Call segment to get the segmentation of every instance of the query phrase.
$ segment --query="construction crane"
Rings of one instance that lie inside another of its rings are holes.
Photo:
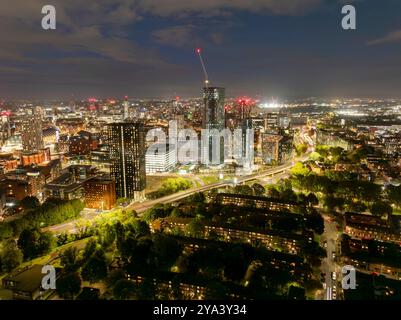
[[[205,79],[205,87],[208,88],[209,84],[209,78],[208,73],[206,69],[204,61],[202,56],[202,52],[201,48],[197,48],[196,51],[197,55],[198,54],[202,68],[204,73]]]

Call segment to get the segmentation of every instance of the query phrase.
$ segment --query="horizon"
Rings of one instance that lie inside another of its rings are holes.
[[[230,96],[327,97],[355,97],[400,98],[401,72],[398,53],[401,48],[401,25],[398,14],[401,8],[400,1],[390,0],[380,4],[372,0],[348,2],[356,7],[356,30],[343,30],[340,25],[344,16],[341,11],[345,1],[309,0],[285,1],[258,1],[252,4],[241,0],[230,2],[219,0],[208,3],[201,1],[157,1],[103,0],[82,5],[79,1],[52,1],[57,13],[57,26],[55,30],[43,30],[40,25],[42,4],[39,0],[29,1],[2,1],[0,8],[2,15],[0,38],[2,45],[0,52],[0,98],[10,100],[30,99],[61,100],[75,97],[98,96],[172,97],[177,95],[195,97],[201,94],[203,75],[196,48],[201,48],[212,86],[224,86]]]

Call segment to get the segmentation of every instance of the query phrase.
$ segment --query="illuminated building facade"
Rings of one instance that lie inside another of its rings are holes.
[[[35,107],[30,110],[30,114],[28,116],[22,124],[22,128],[21,130],[23,151],[29,153],[33,152],[37,152],[44,148],[43,135],[42,130],[42,126],[41,107]]]
[[[35,152],[29,153],[25,153],[21,154],[21,163],[23,166],[27,166],[33,164],[40,164],[48,162],[51,160],[50,150],[51,149],[47,148],[46,149],[42,149]]]
[[[116,188],[115,181],[109,178],[103,177],[97,177],[84,182],[85,202],[85,207],[102,210],[110,210],[115,206],[116,202]]]
[[[282,164],[291,159],[293,152],[293,138],[292,136],[272,134],[267,133],[262,135],[262,159],[265,164],[274,165]]]
[[[169,144],[163,145],[156,144],[151,146],[153,151],[149,150],[146,154],[146,172],[148,173],[167,172],[172,170],[176,167],[177,163],[177,154],[174,146],[170,146]]]
[[[225,88],[217,87],[204,87],[204,110],[202,120],[202,128],[207,130],[211,130],[216,129],[219,131],[223,130],[225,126]],[[204,151],[205,163],[212,162],[212,151],[218,144],[213,141],[214,140],[210,135],[207,139],[209,143],[205,146]],[[218,163],[212,163],[215,164],[224,164],[224,141],[222,137],[220,137],[220,142],[219,147],[220,155]]]
[[[144,199],[144,192],[146,185],[145,143],[144,130],[144,125],[140,122],[126,121],[128,122],[113,123],[108,125],[108,138],[110,161],[110,171],[111,177],[115,179],[116,183],[116,193],[118,198],[130,198],[136,201]]]

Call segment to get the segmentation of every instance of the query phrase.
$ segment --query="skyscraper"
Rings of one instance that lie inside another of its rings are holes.
[[[204,110],[202,120],[202,128],[208,130],[212,130],[216,129],[221,132],[225,127],[225,88],[219,87],[204,87]],[[220,143],[215,142],[212,136],[206,138],[208,141],[208,149],[206,145],[204,151],[204,159],[205,163],[212,162],[212,151],[220,149],[220,154],[219,161],[212,163],[215,165],[224,164],[224,139],[220,137]],[[216,148],[217,145],[220,148]]]
[[[205,107],[203,115],[203,129],[216,129],[220,130],[224,129],[225,121],[225,110],[224,106],[225,102],[225,88],[217,87],[204,87],[204,105]]]
[[[34,107],[29,110],[28,117],[23,121],[22,126],[21,135],[22,133],[22,139],[23,151],[26,153],[30,153],[37,152],[44,148],[42,128],[42,112],[40,107]]]
[[[123,118],[124,120],[129,118],[129,107],[128,96],[125,96],[124,105],[124,111]]]
[[[144,199],[144,192],[146,185],[145,145],[145,139],[144,126],[142,122],[125,121],[127,122],[113,123],[108,125],[108,138],[110,161],[110,170],[111,176],[116,180],[116,193],[118,198],[130,198],[136,201]]]

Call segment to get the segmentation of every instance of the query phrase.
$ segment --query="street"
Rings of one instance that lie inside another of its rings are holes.
[[[323,214],[325,227],[325,230],[321,238],[322,243],[326,244],[324,246],[327,252],[327,257],[323,259],[321,267],[322,272],[325,276],[325,281],[324,290],[320,298],[322,300],[335,300],[339,299],[341,291],[341,285],[338,284],[341,283],[341,271],[339,266],[337,265],[336,260],[338,252],[337,251],[337,243],[338,237],[337,224],[335,220],[327,215]]]

